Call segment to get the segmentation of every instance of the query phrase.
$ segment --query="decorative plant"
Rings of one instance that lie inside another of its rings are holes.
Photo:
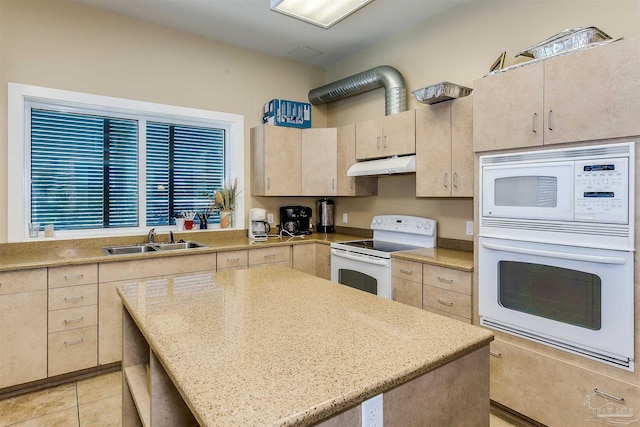
[[[216,209],[221,210],[233,210],[236,206],[236,202],[238,194],[237,182],[237,178],[231,183],[225,181],[222,188],[216,189],[213,193],[209,193],[208,196],[211,201],[210,209],[212,210]]]

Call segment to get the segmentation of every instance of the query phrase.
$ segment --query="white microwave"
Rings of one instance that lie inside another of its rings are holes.
[[[480,156],[480,234],[489,237],[509,238],[515,236],[521,240],[540,241],[559,240],[561,244],[602,247],[603,241],[593,242],[594,237],[604,240],[605,247],[622,250],[633,250],[633,227],[634,187],[629,185],[634,182],[634,142],[625,143]]]

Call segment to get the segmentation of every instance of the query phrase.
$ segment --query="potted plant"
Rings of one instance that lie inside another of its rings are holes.
[[[236,206],[236,198],[238,194],[237,183],[237,178],[232,182],[234,183],[223,182],[223,186],[207,196],[211,199],[210,211],[213,211],[217,209],[220,213],[220,228],[229,228],[231,225],[231,214]]]

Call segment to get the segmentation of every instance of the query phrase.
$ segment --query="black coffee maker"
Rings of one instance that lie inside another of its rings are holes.
[[[290,235],[298,236],[311,234],[310,228],[310,224],[312,213],[312,208],[305,206],[282,206],[280,209],[280,229],[283,236]]]

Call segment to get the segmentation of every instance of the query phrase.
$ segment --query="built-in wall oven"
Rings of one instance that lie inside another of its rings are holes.
[[[358,240],[331,244],[331,280],[335,282],[380,296],[392,300],[391,271],[391,253],[401,251],[435,246],[437,234],[437,226],[436,221],[432,219],[403,215],[382,215],[373,217],[371,224],[373,232],[373,239]]]
[[[629,370],[634,367],[634,274],[633,261],[634,239],[634,142],[626,143],[480,156],[480,219],[478,247],[479,312],[482,325]]]

